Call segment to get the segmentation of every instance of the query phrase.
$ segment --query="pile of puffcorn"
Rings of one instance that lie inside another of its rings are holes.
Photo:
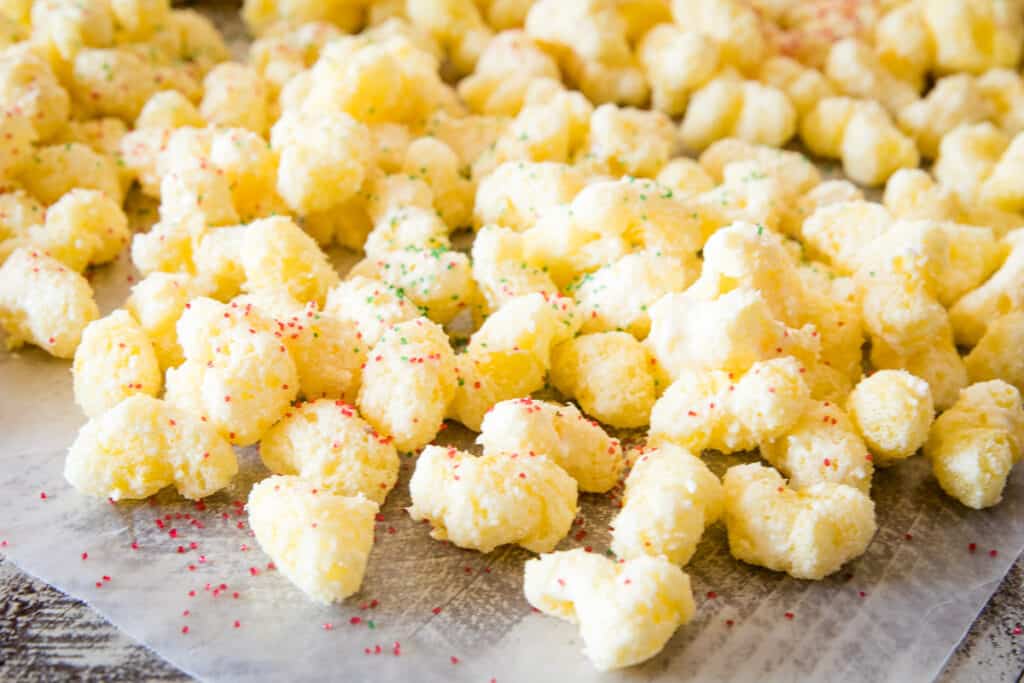
[[[541,612],[579,623],[585,652],[599,670],[633,665],[655,655],[696,610],[685,567],[708,526],[723,520],[736,559],[803,579],[822,579],[865,551],[876,530],[871,475],[923,451],[942,490],[970,509],[996,505],[1024,442],[1024,147],[1024,1],[1005,0],[247,0],[241,13],[255,37],[244,63],[235,62],[212,23],[165,0],[0,0],[0,321],[10,348],[29,343],[72,364],[75,400],[89,418],[68,452],[64,475],[81,494],[116,500],[146,498],[169,486],[193,500],[227,487],[239,469],[234,447],[256,444],[271,476],[253,486],[247,505],[257,542],[289,580],[316,601],[339,601],[359,590],[373,542],[374,517],[398,479],[400,453],[418,452],[410,485],[412,518],[429,522],[434,538],[482,552],[513,543],[541,555],[525,564],[525,598]],[[608,554],[555,550],[578,514],[578,494],[609,492],[626,478]],[[126,250],[140,278],[120,308],[101,318],[88,275]],[[478,432],[482,456],[432,444],[447,419]],[[720,480],[700,459],[704,451],[757,451],[764,463],[734,466]],[[324,253],[333,244],[366,257],[342,278]],[[647,429],[642,445],[626,449],[607,429]],[[128,216],[149,210],[157,219],[147,231],[133,233]],[[819,161],[835,159],[847,179],[823,179]],[[572,404],[531,397],[551,386]],[[453,249],[453,237],[471,237],[470,250]],[[864,196],[884,187],[880,204]]]

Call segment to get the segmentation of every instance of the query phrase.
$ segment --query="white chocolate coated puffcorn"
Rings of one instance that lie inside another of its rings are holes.
[[[427,446],[419,456],[410,484],[412,503],[408,512],[413,519],[429,521],[433,528],[431,535],[438,540],[447,540],[460,547],[489,552],[500,545],[516,544],[535,552],[550,552],[568,532],[577,511],[576,483],[564,470],[542,455],[494,453],[478,457],[454,448]]]
[[[588,144],[581,152],[586,161],[594,165],[595,169],[615,177],[621,176],[652,177],[664,166],[677,150],[677,132],[670,118],[659,112],[605,104],[596,108],[590,118]]]
[[[139,323],[126,311],[119,309],[104,317],[90,323],[83,332],[81,342],[75,352],[72,370],[75,401],[88,417],[97,417],[130,396],[137,394],[157,396],[162,388],[163,376],[153,346]]]
[[[1024,297],[1019,286],[1020,281],[1024,274],[1024,230],[1017,230],[1007,234],[1002,241],[1009,251],[1001,266],[990,278],[974,290],[967,293],[951,307],[949,313],[958,343],[969,346],[976,344],[982,339],[990,323],[1001,316],[1013,312],[1024,310]]]
[[[286,112],[274,126],[271,133],[271,143],[280,156],[278,175],[278,190],[291,209],[303,215],[331,209],[352,196],[361,188],[374,154],[367,128],[346,113],[314,117],[296,112]]]
[[[903,370],[878,370],[857,384],[848,398],[847,410],[858,431],[865,441],[876,466],[886,466],[912,456],[925,443],[935,412],[930,388],[927,382]]]
[[[117,202],[99,191],[75,189],[66,194],[46,210],[46,218],[43,224],[28,231],[27,240],[34,246],[79,272],[89,265],[100,264],[113,260],[128,243],[130,234],[125,215]]]
[[[730,467],[723,480],[725,503],[724,520],[727,528],[730,551],[736,559],[777,571],[783,571],[796,578],[817,580],[836,572],[847,562],[863,554],[876,531],[874,504],[867,494],[853,487],[832,483],[820,483],[799,491],[787,487],[786,482],[774,469],[757,464]]]
[[[210,495],[227,486],[239,469],[233,449],[211,424],[202,421],[191,412],[178,409],[166,402],[146,395],[132,395],[106,412],[94,418],[81,429],[70,449],[65,464],[64,477],[78,490],[89,495],[116,500],[146,498],[173,484],[181,495],[190,499],[199,499]]]
[[[649,307],[665,294],[682,291],[697,279],[697,262],[647,251],[630,253],[614,262],[582,277],[571,285],[582,322],[581,331],[588,333],[617,331],[626,331],[641,339],[646,337],[650,329]]]
[[[746,373],[732,373],[722,370],[684,371],[656,402],[651,414],[650,440],[655,445],[665,442],[674,443],[698,454],[705,449],[714,449],[727,453],[753,449],[758,444],[781,436],[791,429],[810,406],[810,391],[802,376],[800,363],[791,356],[753,363]]]
[[[1018,352],[1024,345],[1024,310],[1003,315],[989,324],[984,336],[965,358],[965,363],[970,381],[975,382],[997,379],[1002,380],[1014,386],[1020,391],[1024,391],[1024,356]]]
[[[172,405],[207,417],[214,426],[234,444],[247,445],[254,443],[281,417],[298,394],[299,380],[295,364],[283,342],[274,335],[273,324],[254,309],[222,304],[207,298],[197,298],[188,303],[176,326],[178,339],[184,352],[185,362],[166,372],[166,398]]]
[[[355,408],[341,401],[320,399],[293,407],[264,436],[260,444],[260,456],[267,468],[276,474],[297,475],[328,492],[344,496],[362,495],[381,505],[397,480],[399,459],[391,438],[380,434],[358,415]]]
[[[717,41],[705,34],[697,31],[688,31],[674,24],[664,23],[657,25],[645,34],[638,48],[637,53],[652,90],[652,107],[671,116],[677,116],[684,113],[692,93],[704,85],[713,78],[720,65],[720,49]]]
[[[606,557],[577,549],[544,555],[525,564],[524,591],[530,604],[542,612],[578,624],[584,645],[584,653],[600,671],[626,667],[649,659],[661,651],[677,628],[691,619],[695,611],[689,577],[676,565],[664,558],[644,556],[617,563]]]
[[[555,346],[572,337],[579,328],[579,320],[571,299],[534,293],[510,299],[487,319],[471,337],[466,352],[456,357],[457,386],[449,410],[450,415],[471,429],[478,430],[487,411],[501,401],[525,397],[543,388]]]
[[[963,390],[955,404],[933,422],[924,453],[931,461],[935,476],[944,491],[968,507],[982,509],[999,503],[1012,467],[1024,455],[1024,409],[1021,405],[1021,394],[1015,387],[1000,380],[992,380],[971,385]]]
[[[825,72],[831,82],[845,95],[859,98],[874,99],[884,106],[891,114],[895,115],[918,99],[917,91],[911,84],[893,75],[882,63],[870,46],[856,39],[848,38],[837,42],[831,47],[825,67]]]
[[[438,433],[456,388],[455,357],[444,331],[430,320],[421,317],[394,325],[385,332],[369,353],[357,402],[360,413],[379,432],[394,438],[395,447],[402,451],[416,450],[430,442]]]
[[[526,18],[525,29],[529,36],[558,55],[562,66],[577,83],[581,91],[591,100],[598,103],[611,102],[636,105],[642,104],[648,95],[648,87],[642,71],[629,43],[629,25],[618,4],[604,0],[540,0],[533,4]]]
[[[489,42],[481,53],[473,72],[458,83],[457,89],[460,95],[474,111],[484,114],[515,116],[522,108],[530,82],[537,78],[559,79],[560,75],[556,61],[542,50],[521,30],[501,31]]]
[[[556,346],[552,353],[551,384],[563,394],[576,400],[587,414],[608,425],[620,428],[635,428],[647,425],[657,394],[658,379],[654,359],[646,348],[632,335],[625,332],[600,332],[581,335]]]
[[[250,492],[247,504],[250,525],[257,541],[281,572],[302,591],[315,601],[325,603],[340,601],[359,590],[373,543],[374,517],[378,510],[377,504],[362,496],[347,497],[318,489],[311,483],[297,476],[272,476],[256,484]]]
[[[389,252],[378,257],[364,261],[355,271],[360,274],[375,277],[401,291],[420,309],[421,314],[442,325],[449,323],[459,314],[476,303],[478,298],[469,257],[463,253],[445,248],[423,249],[408,247],[402,250]]]
[[[854,181],[869,186],[882,185],[897,169],[917,167],[919,161],[919,154],[913,140],[902,133],[885,110],[873,100],[861,100],[843,97],[821,99],[800,123],[800,134],[803,141],[815,155],[842,160],[844,173]]]
[[[581,491],[603,493],[617,484],[623,467],[623,453],[619,441],[609,436],[600,426],[588,419],[572,404],[564,405],[528,398],[498,402],[484,417],[477,442],[482,445],[484,454],[515,453],[523,457],[541,455],[560,466],[576,480]]]
[[[664,444],[658,447],[642,449],[627,478],[622,509],[612,522],[612,549],[616,556],[627,560],[644,556],[663,556],[675,564],[685,566],[692,557],[705,529],[721,517],[724,501],[721,483],[702,460],[688,451],[672,444]]]
[[[546,272],[539,268],[529,265],[525,259],[525,246],[522,234],[511,229],[488,224],[479,230],[473,244],[471,256],[473,277],[485,300],[488,309],[493,312],[514,298],[535,292],[550,295],[556,294],[558,289]]]
[[[841,408],[827,401],[815,401],[804,412],[794,426],[783,435],[759,444],[761,456],[788,478],[792,488],[800,490],[822,482],[844,484],[867,493],[870,489],[873,471],[872,456],[849,418]]]
[[[924,99],[908,103],[896,111],[897,119],[901,127],[913,137],[922,155],[927,158],[936,158],[942,138],[959,125],[980,123],[992,117],[992,110],[974,78],[964,73],[939,79]]]
[[[328,290],[339,282],[339,278],[325,255],[311,238],[289,219],[284,217],[275,217],[256,221],[246,227],[241,250],[241,261],[245,274],[244,288],[251,292],[283,288],[301,303],[313,301],[320,305],[325,301]]]
[[[703,150],[716,141],[725,138],[737,138],[751,143],[782,147],[797,131],[797,110],[784,92],[756,81],[744,80],[727,73],[711,81],[693,94],[680,128],[680,140],[690,150]]]
[[[657,362],[660,370],[673,379],[688,371],[719,370],[743,374],[756,362],[791,355],[803,358],[815,356],[821,346],[812,328],[800,329],[790,328],[775,318],[763,295],[751,287],[741,287],[727,292],[717,298],[708,300],[696,290],[666,295],[650,307],[651,330],[644,342]],[[715,344],[704,343],[706,335],[713,335]]]
[[[125,303],[125,308],[139,323],[152,343],[162,370],[179,365],[184,358],[178,339],[176,326],[189,301],[207,293],[205,285],[189,275],[178,273],[154,272],[132,287],[131,293]]]
[[[7,333],[7,345],[11,349],[28,341],[59,358],[72,358],[78,346],[86,326],[100,315],[90,286],[83,277],[60,262],[36,250],[24,247],[15,250],[0,267],[0,325]]]
[[[480,227],[491,224],[520,231],[531,228],[545,211],[555,206],[570,202],[585,185],[586,177],[584,172],[572,165],[551,161],[536,162],[520,161],[509,161],[498,166],[479,180],[474,205],[474,224]]]
[[[405,295],[402,291],[382,281],[376,279],[355,275],[341,282],[329,291],[323,311],[344,321],[350,321],[356,325],[363,341],[370,346],[376,344],[387,329],[393,325],[411,320],[420,316],[420,311]]]
[[[549,209],[524,235],[526,259],[530,265],[546,269],[556,284],[564,286],[577,277],[611,263],[632,252],[645,249],[676,257],[685,262],[691,260],[703,243],[703,227],[700,215],[684,202],[674,199],[672,191],[651,180],[627,178],[615,181],[601,181],[590,184],[577,195],[570,204]]]

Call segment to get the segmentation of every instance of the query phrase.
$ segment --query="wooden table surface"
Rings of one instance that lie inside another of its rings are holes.
[[[66,680],[108,682],[131,681],[189,681],[189,677],[125,635],[86,605],[23,573],[0,556],[0,681],[39,681]],[[1018,560],[960,646],[939,679],[944,683],[960,682],[1011,683],[1024,680],[1024,634],[1014,634],[1015,628],[1024,627],[1024,559],[1024,555]]]

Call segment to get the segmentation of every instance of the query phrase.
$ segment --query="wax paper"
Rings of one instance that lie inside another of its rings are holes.
[[[1024,473],[1018,467],[999,506],[986,511],[971,511],[941,493],[922,457],[876,472],[872,494],[877,504],[879,531],[866,554],[823,582],[805,582],[736,562],[729,554],[721,524],[710,529],[687,569],[700,607],[694,620],[679,630],[660,656],[629,671],[598,675],[583,657],[575,625],[533,612],[522,595],[522,566],[529,552],[505,547],[485,556],[430,539],[428,526],[408,518],[408,480],[416,458],[404,455],[400,480],[383,507],[363,590],[341,605],[326,607],[312,603],[273,568],[250,534],[243,506],[252,483],[267,475],[254,448],[240,450],[241,473],[230,489],[196,505],[167,490],[151,501],[114,503],[79,496],[62,478],[65,452],[85,418],[73,402],[69,365],[30,347],[16,353],[0,352],[0,539],[8,558],[25,570],[92,605],[124,631],[188,673],[210,681],[334,679],[348,681],[603,681],[758,680],[929,681],[935,676],[1024,546]],[[581,516],[559,548],[588,547],[595,553],[608,552],[608,524],[616,511],[617,495],[581,495]],[[135,276],[123,255],[120,261],[91,277],[105,313],[122,302]],[[437,441],[470,449],[474,435],[451,423]],[[708,456],[719,475],[727,466],[754,458]],[[333,254],[342,269],[352,255]]]
[[[254,448],[240,450],[241,472],[231,488],[199,504],[183,501],[169,489],[148,502],[114,504],[77,495],[62,477],[65,452],[85,418],[73,402],[69,365],[28,347],[19,353],[0,352],[0,550],[19,567],[93,606],[121,629],[185,671],[207,681],[264,680],[564,682],[569,681],[772,681],[809,680],[913,682],[933,680],[1024,546],[1024,467],[1012,474],[1001,505],[986,511],[971,511],[942,494],[921,456],[875,474],[872,495],[877,504],[879,531],[866,554],[823,582],[805,582],[740,563],[729,555],[722,525],[710,528],[687,569],[699,607],[694,620],[678,630],[663,652],[645,664],[620,672],[597,674],[583,656],[576,626],[532,611],[522,594],[522,565],[532,555],[518,548],[502,548],[486,556],[432,540],[427,526],[407,517],[408,480],[416,459],[404,456],[400,480],[376,524],[376,540],[362,590],[339,606],[313,604],[280,574],[252,538],[243,506],[252,483],[267,475]],[[618,498],[612,495],[581,495],[581,515],[560,548],[584,547],[605,554]],[[104,313],[121,304],[135,276],[124,255],[117,263],[92,274]],[[474,435],[451,423],[437,441],[470,449]],[[718,475],[729,465],[755,458],[708,456]],[[225,24],[237,54],[242,46],[237,23]],[[332,254],[342,270],[353,255]],[[220,7],[216,16],[220,22],[234,15]]]

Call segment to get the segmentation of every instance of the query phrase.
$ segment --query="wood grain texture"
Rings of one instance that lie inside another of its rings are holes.
[[[151,651],[127,637],[86,605],[23,573],[0,557],[0,681],[40,681],[63,680],[116,682],[123,681],[152,681],[181,682],[191,680]],[[1024,680],[1024,634],[1014,635],[1014,628],[1024,627],[1024,560],[1023,556],[1017,561],[951,659],[939,680],[943,683],[983,681],[987,683],[1009,683]]]
[[[1024,633],[1014,634],[1015,629],[1024,629],[1024,555],[1013,566],[948,663],[939,679],[940,683],[978,682],[993,683],[1011,683],[1024,681]]]
[[[25,574],[0,557],[0,681],[42,681],[65,680],[106,682],[135,681],[188,681],[187,677],[146,648],[127,637],[88,606]]]

